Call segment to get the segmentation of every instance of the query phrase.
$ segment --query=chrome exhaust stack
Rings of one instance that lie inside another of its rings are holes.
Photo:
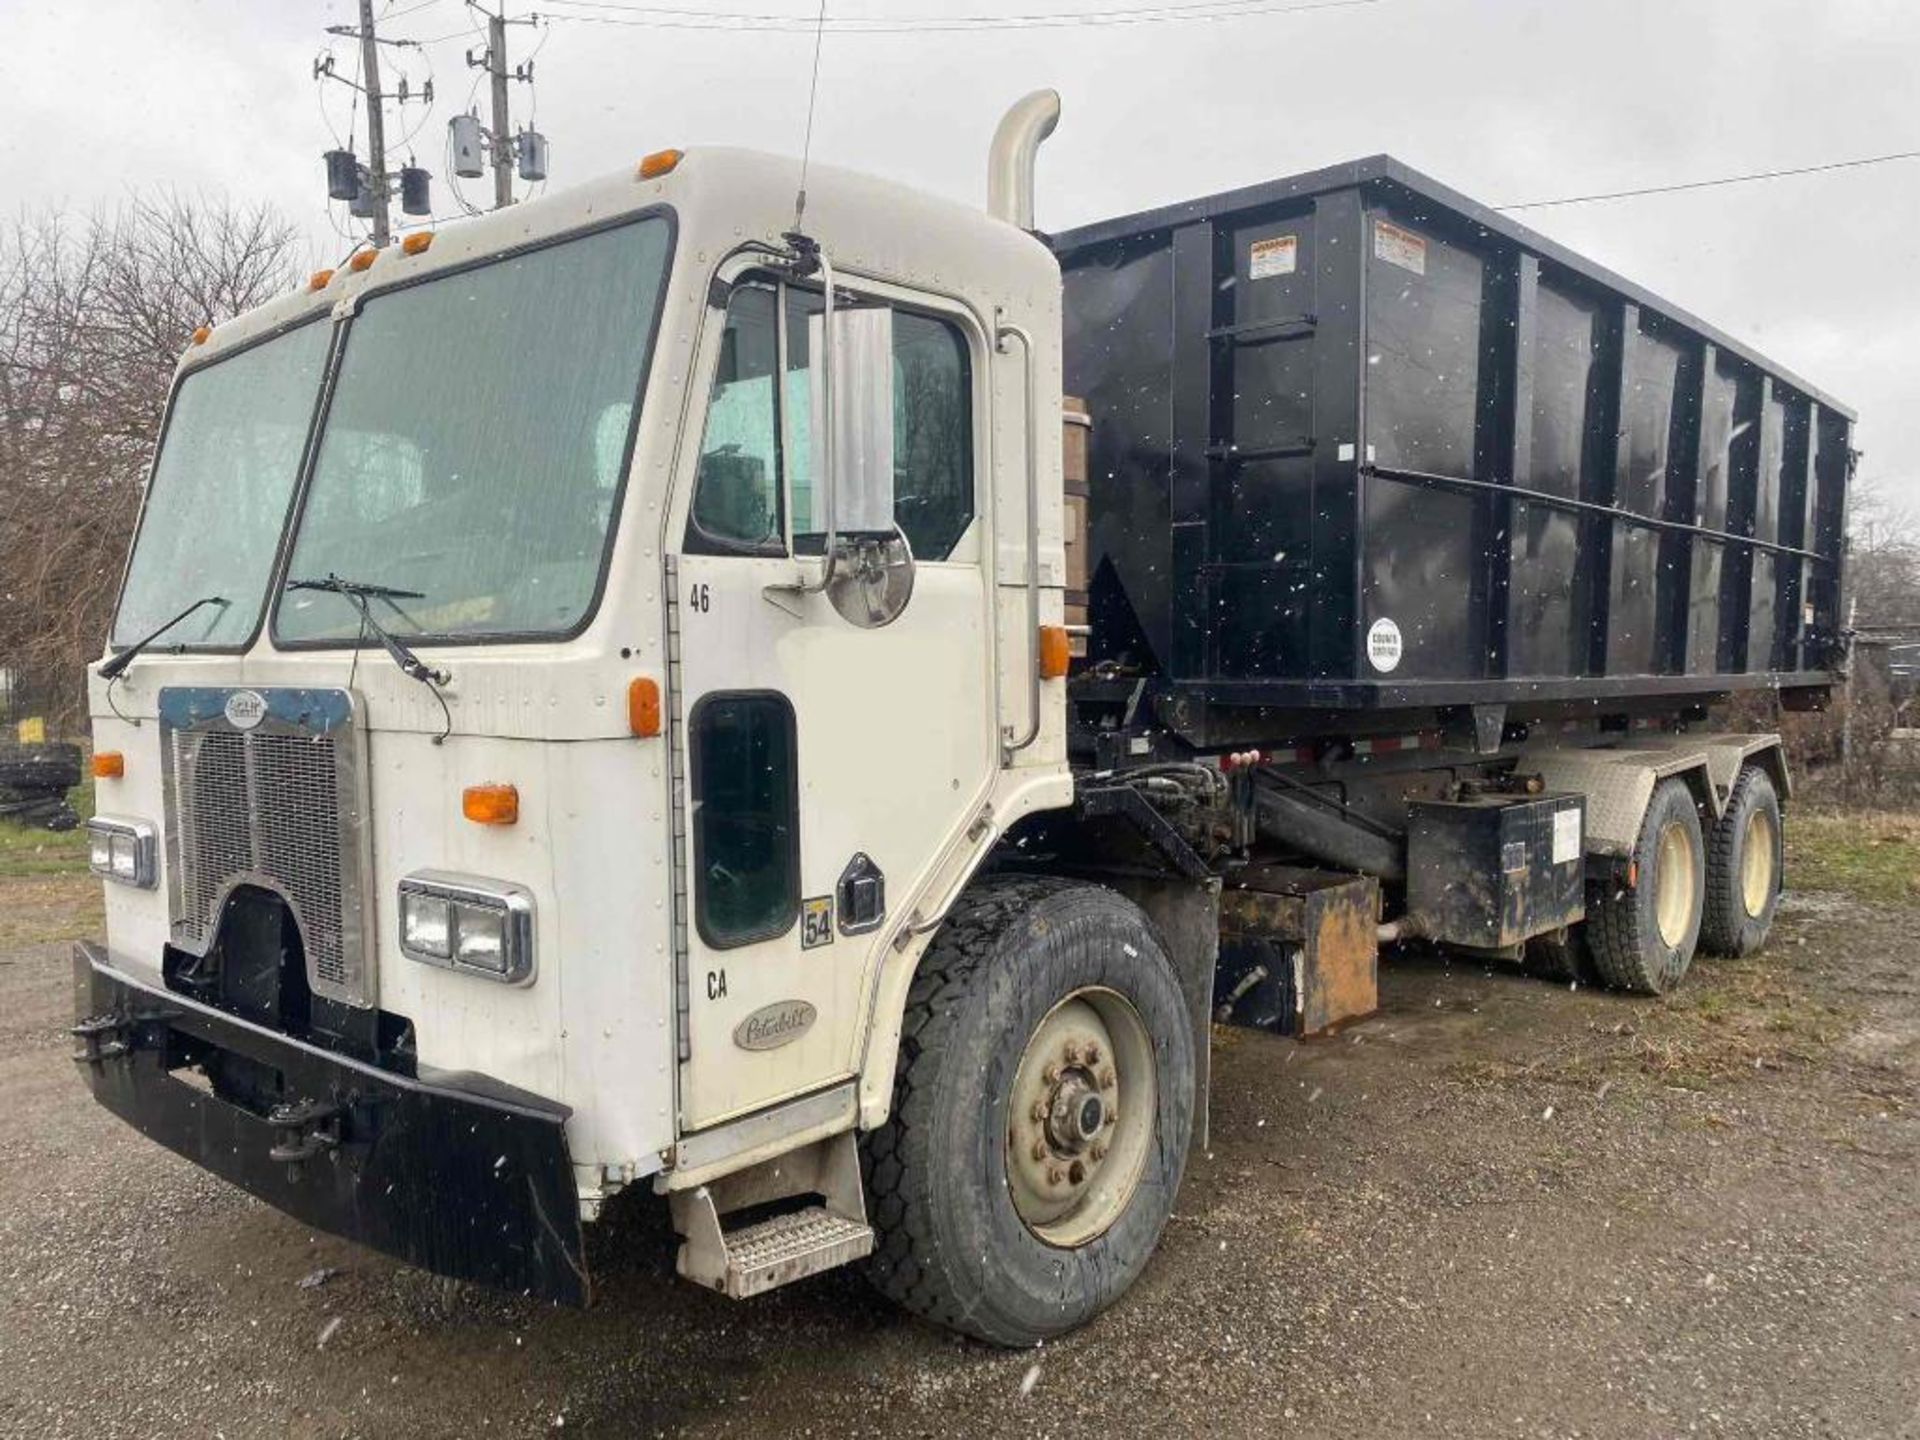
[[[989,152],[987,212],[992,216],[1029,231],[1034,228],[1035,161],[1041,144],[1054,132],[1061,112],[1061,98],[1056,90],[1044,89],[1029,93],[1008,109],[996,129]]]

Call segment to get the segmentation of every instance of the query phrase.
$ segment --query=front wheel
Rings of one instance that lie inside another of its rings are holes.
[[[1022,1347],[1076,1328],[1118,1299],[1141,1273],[1167,1222],[1183,1171],[1193,1121],[1195,1045],[1174,968],[1139,909],[1104,887],[1055,879],[993,878],[965,894],[924,958],[909,993],[891,1116],[865,1143],[866,1178],[878,1239],[870,1274],[881,1291],[916,1314],[992,1343]]]

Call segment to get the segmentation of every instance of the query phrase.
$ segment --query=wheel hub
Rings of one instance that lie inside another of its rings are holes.
[[[1143,1165],[1155,1107],[1152,1047],[1136,1011],[1115,991],[1085,990],[1063,999],[1036,1027],[1020,1063],[1010,1098],[1007,1155],[1007,1182],[1017,1212],[1030,1229],[1049,1243],[1076,1246],[1106,1230],[1126,1207]]]
[[[1088,1149],[1105,1124],[1106,1107],[1100,1096],[1095,1078],[1084,1069],[1077,1067],[1065,1074],[1053,1088],[1053,1097],[1048,1109],[1045,1127],[1049,1148],[1062,1154],[1077,1155]]]

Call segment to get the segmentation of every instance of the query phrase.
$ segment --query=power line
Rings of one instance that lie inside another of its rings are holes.
[[[1711,188],[1735,184],[1864,167],[1905,160],[1920,159],[1920,149],[1805,166],[1746,173],[1701,180],[1497,206],[1491,207],[1501,212],[1606,201]]]
[[[1011,16],[932,16],[917,20],[870,20],[852,17],[829,22],[827,28],[840,35],[885,35],[1066,28],[1229,20],[1247,17],[1373,6],[1386,0],[1310,0],[1306,3],[1277,3],[1273,0],[1198,0],[1194,3],[1082,12],[1058,12]],[[790,15],[700,11],[619,3],[615,0],[548,0],[568,7],[568,11],[545,11],[546,19],[642,28],[813,33],[813,21]],[[574,9],[618,12],[614,14],[568,13]]]

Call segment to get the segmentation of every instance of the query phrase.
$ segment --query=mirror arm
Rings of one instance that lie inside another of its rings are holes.
[[[1034,650],[1029,668],[1030,717],[1025,734],[1015,740],[1011,727],[1003,729],[1003,763],[1010,763],[1013,754],[1034,744],[1041,730],[1041,677],[1037,650],[1040,627],[1039,508],[1040,460],[1040,416],[1037,401],[1037,371],[1035,343],[1029,332],[1019,325],[997,320],[995,335],[996,350],[1005,355],[1010,340],[1018,340],[1022,346],[1026,389],[1026,478],[1027,508],[1026,519],[1028,646]]]
[[[815,438],[822,461],[819,490],[822,495],[821,507],[825,517],[822,572],[817,583],[801,582],[792,588],[799,594],[823,593],[833,581],[837,560],[837,481],[833,443],[832,405],[836,363],[834,332],[835,279],[831,264],[823,249],[815,247],[811,257],[822,271],[823,289],[822,362],[820,376],[822,395],[821,413],[828,418],[822,434]]]

